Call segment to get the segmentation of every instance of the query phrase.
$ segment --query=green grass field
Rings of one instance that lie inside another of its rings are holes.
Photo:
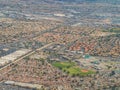
[[[65,70],[68,72],[69,72],[69,74],[73,76],[73,75],[78,76],[86,76],[92,74],[94,74],[94,72],[89,70],[82,69],[78,67],[71,67]]]
[[[76,64],[73,62],[54,62],[52,65],[58,68],[65,69],[63,68],[68,68],[74,66]]]
[[[58,68],[72,76],[86,76],[91,74],[95,74],[95,72],[91,70],[86,70],[81,68],[76,65],[76,63],[72,62],[54,62],[52,65]]]
[[[120,33],[120,28],[114,28],[107,30],[103,30],[103,32],[109,32],[116,33]]]

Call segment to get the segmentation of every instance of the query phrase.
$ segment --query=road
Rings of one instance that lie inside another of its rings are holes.
[[[21,42],[26,42],[30,41],[30,39],[34,40],[40,37],[40,35],[41,35],[47,32],[51,32],[58,28],[62,26],[62,24],[60,24],[56,26],[49,29],[43,30],[39,32],[35,35],[30,35],[32,36],[28,39],[29,38],[23,38],[25,39],[22,38],[19,40],[12,42],[4,44],[0,44],[0,49],[7,48],[5,47],[10,47],[15,44]]]
[[[11,64],[16,63],[21,60],[28,56],[32,55],[33,54],[37,51],[39,51],[52,45],[53,44],[55,44],[55,42],[51,42],[53,43],[50,43],[46,45],[44,45],[44,46],[32,51],[31,51],[24,55],[16,59],[12,62],[8,64],[1,68],[0,69],[1,72],[4,68],[6,68],[11,65]]]

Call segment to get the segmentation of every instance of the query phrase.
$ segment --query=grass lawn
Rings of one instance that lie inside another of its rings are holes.
[[[54,62],[52,65],[54,66],[62,69],[71,67],[75,65],[75,63],[73,62]]]
[[[91,74],[95,74],[95,72],[94,71],[82,69],[75,64],[77,63],[71,62],[54,62],[52,65],[62,70],[63,71],[68,73],[69,75],[74,76],[86,76]]]
[[[107,30],[103,30],[103,32],[109,32],[116,33],[120,33],[120,28],[114,28]]]
[[[90,70],[80,69],[82,68],[76,67],[71,67],[69,68],[64,69],[67,71],[65,72],[69,72],[69,74],[73,76],[73,75],[78,76],[85,76],[96,73]]]

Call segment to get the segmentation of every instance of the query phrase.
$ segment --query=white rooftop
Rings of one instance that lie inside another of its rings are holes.
[[[21,49],[19,50],[18,50],[12,53],[7,55],[0,58],[0,65],[4,65],[4,64],[9,62],[12,61],[13,61],[19,57],[29,52],[31,50],[27,49]]]

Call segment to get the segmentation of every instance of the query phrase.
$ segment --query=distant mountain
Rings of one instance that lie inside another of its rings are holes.
[[[116,4],[120,4],[120,0],[0,0],[0,4],[3,3],[12,3],[25,2],[31,4],[38,3],[36,4],[44,3],[53,4],[58,2],[67,3],[105,3]]]
[[[107,3],[116,4],[120,4],[120,0],[52,0],[55,1],[59,1],[72,3],[74,2],[75,3],[81,2],[92,3]]]

